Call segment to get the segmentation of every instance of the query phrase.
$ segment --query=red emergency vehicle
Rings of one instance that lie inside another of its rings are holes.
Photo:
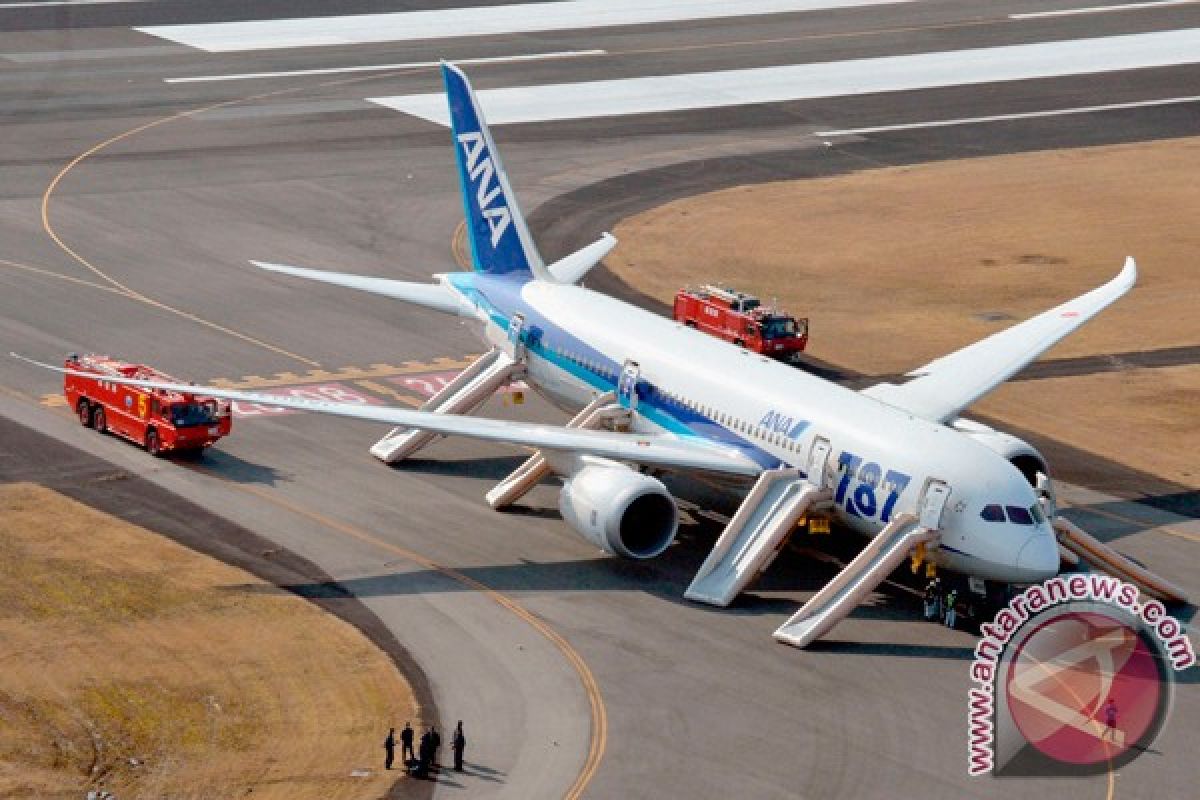
[[[67,369],[92,374],[95,378],[64,375],[64,393],[69,406],[75,410],[82,425],[103,432],[111,432],[143,446],[154,456],[169,451],[198,450],[210,445],[231,431],[231,406],[228,402],[205,396],[123,385],[107,381],[105,377],[119,377],[177,383],[181,382],[148,366],[127,363],[105,356],[72,354],[64,361]]]
[[[683,288],[677,294],[674,301],[674,318],[679,322],[758,353],[783,360],[789,360],[805,349],[808,339],[808,320],[795,318],[774,308],[765,308],[757,297],[730,288],[713,285],[705,285],[698,288]]]

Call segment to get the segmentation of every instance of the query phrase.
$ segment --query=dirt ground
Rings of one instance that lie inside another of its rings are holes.
[[[680,285],[718,280],[732,283],[811,320],[810,352],[816,357],[869,374],[902,373],[1090,289],[1117,274],[1127,254],[1138,258],[1140,281],[1130,294],[1046,354],[1047,359],[1200,345],[1200,137],[1168,141],[995,157],[864,171],[839,177],[738,187],[673,202],[623,221],[613,231],[621,243],[605,263],[628,284],[669,304]],[[1200,488],[1200,364],[1142,369],[1007,384],[974,406],[976,412],[1049,436],[1191,488]]]
[[[350,625],[248,574],[34,484],[0,484],[0,743],[0,798],[81,798],[87,789],[103,786],[120,798],[375,798],[383,796],[395,778],[380,769],[385,728],[416,717],[412,693],[390,660]]]

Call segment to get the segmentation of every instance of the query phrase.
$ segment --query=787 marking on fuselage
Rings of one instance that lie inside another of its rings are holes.
[[[848,514],[872,519],[877,516],[883,524],[890,520],[896,504],[900,496],[911,482],[911,476],[896,470],[884,470],[879,464],[872,462],[864,463],[862,457],[844,450],[837,459],[841,477],[835,492],[834,503],[843,507]],[[877,492],[886,492],[881,505]],[[851,492],[850,487],[852,482],[858,483]]]

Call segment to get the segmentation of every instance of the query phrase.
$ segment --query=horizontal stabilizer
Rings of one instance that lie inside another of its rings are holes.
[[[441,284],[428,284],[304,268],[257,261],[249,262],[264,270],[335,285],[402,300],[413,304],[456,315],[474,317],[473,309],[451,289]]]
[[[601,239],[555,262],[548,267],[551,276],[558,282],[564,284],[575,284],[616,246],[618,240],[609,233],[604,233]]]

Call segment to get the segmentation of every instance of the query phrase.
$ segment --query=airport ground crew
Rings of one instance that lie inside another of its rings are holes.
[[[387,736],[383,744],[385,751],[385,770],[391,770],[394,762],[395,746],[396,748],[395,729],[391,727]]]
[[[463,732],[463,724],[460,719],[452,738],[452,747],[454,759],[454,769],[459,772],[463,772],[463,755],[465,750],[466,742],[465,736]]]
[[[941,591],[940,582],[937,578],[933,578],[927,585],[924,596],[924,617],[927,621],[931,621],[940,617]]]
[[[414,732],[409,722],[406,721],[405,726],[401,733],[402,751],[402,757],[406,764],[411,760],[415,760],[416,756],[413,748]]]
[[[434,766],[438,766],[440,764],[439,759],[439,753],[441,741],[440,734],[436,731],[436,726],[432,726],[430,732],[431,754],[431,760]]]
[[[948,628],[955,628],[956,616],[957,589],[952,589],[946,594],[945,605],[945,623]]]

